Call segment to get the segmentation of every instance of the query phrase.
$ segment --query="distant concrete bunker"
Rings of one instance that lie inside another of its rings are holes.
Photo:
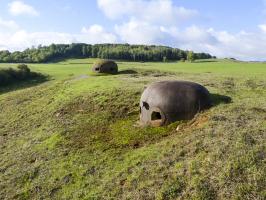
[[[92,71],[96,73],[102,73],[113,74],[117,74],[118,72],[118,66],[114,61],[108,60],[100,60],[96,62],[95,63],[92,68]]]
[[[204,87],[196,83],[184,81],[163,81],[161,82],[157,82],[152,84],[146,88],[141,97],[140,104],[140,121],[142,125],[148,125],[157,127],[169,124],[176,121],[183,120],[187,120],[191,119],[199,112],[203,110],[211,107],[211,101],[209,91]]]

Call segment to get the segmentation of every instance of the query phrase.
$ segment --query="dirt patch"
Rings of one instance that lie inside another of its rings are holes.
[[[81,76],[74,77],[74,78],[70,80],[65,82],[66,83],[72,82],[85,79],[89,78],[89,76],[87,75],[79,75]]]
[[[231,91],[235,89],[236,85],[235,83],[235,79],[233,78],[227,78],[226,80],[222,82],[222,88],[223,88],[227,91]]]
[[[200,113],[198,114],[191,120],[184,122],[186,123],[182,123],[177,127],[176,131],[180,131],[193,130],[202,128],[208,123],[210,118],[207,113]]]
[[[128,70],[122,71],[118,74],[127,75],[132,78],[136,78],[147,77],[145,78],[152,77],[163,77],[176,76],[177,74],[173,72],[169,72],[157,70],[150,70],[136,69],[132,70],[130,69]]]
[[[175,76],[176,74],[177,73],[169,72],[162,71],[156,70],[140,70],[138,74],[141,76],[149,76],[156,77],[171,76]]]
[[[264,81],[260,81],[251,79],[247,80],[246,80],[244,84],[245,86],[249,88],[254,90],[255,89],[265,89],[266,87],[266,83]]]

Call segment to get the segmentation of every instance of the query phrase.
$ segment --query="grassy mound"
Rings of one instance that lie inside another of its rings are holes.
[[[265,65],[247,64],[244,69],[236,63],[226,62],[204,63],[205,68],[199,68],[200,63],[161,63],[121,63],[121,68],[126,72],[113,76],[89,76],[83,79],[76,79],[88,72],[87,66],[88,60],[74,61],[70,64],[61,63],[33,66],[33,69],[48,73],[56,79],[37,86],[0,95],[0,196],[4,199],[266,199],[266,169],[265,161],[266,137],[265,132],[266,94]],[[139,98],[145,86],[155,80],[192,80],[206,86],[213,95],[215,106],[208,111],[199,114],[192,121],[178,122],[162,128],[142,128],[137,125],[139,117]],[[237,68],[240,73],[233,73]]]
[[[27,65],[23,64],[17,66],[17,69],[10,68],[4,69],[6,68],[0,69],[0,87],[2,86],[6,86],[20,82],[26,81],[34,79],[44,79],[45,77],[45,76],[39,73],[33,72],[31,72]]]

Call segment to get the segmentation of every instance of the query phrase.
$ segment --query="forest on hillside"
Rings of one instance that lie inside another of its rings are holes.
[[[92,58],[113,59],[129,61],[161,61],[165,62],[170,61],[187,60],[188,56],[191,52],[165,46],[145,45],[114,44],[98,44],[94,45],[79,43],[75,43],[71,44],[53,44],[49,46],[38,46],[37,48],[33,47],[25,50],[21,52],[19,51],[11,52],[6,50],[4,51],[0,51],[0,63],[44,63],[67,59],[72,58]],[[204,53],[193,53],[193,59],[205,59],[214,58],[210,54]]]

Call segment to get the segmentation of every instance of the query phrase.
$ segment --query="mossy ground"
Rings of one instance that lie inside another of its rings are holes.
[[[189,63],[136,63],[118,62],[121,71],[118,75],[110,76],[106,75],[96,76],[90,73],[89,67],[95,61],[91,59],[73,60],[52,64],[30,65],[32,70],[50,75],[51,80],[42,84],[8,89],[2,88],[0,99],[0,199],[266,199],[266,65],[224,61]],[[191,121],[178,122],[162,128],[144,128],[138,126],[139,109],[138,104],[141,93],[147,84],[157,80],[188,80],[200,83],[207,87],[212,94],[215,106],[209,110],[198,115]],[[233,102],[228,101],[229,96]]]

